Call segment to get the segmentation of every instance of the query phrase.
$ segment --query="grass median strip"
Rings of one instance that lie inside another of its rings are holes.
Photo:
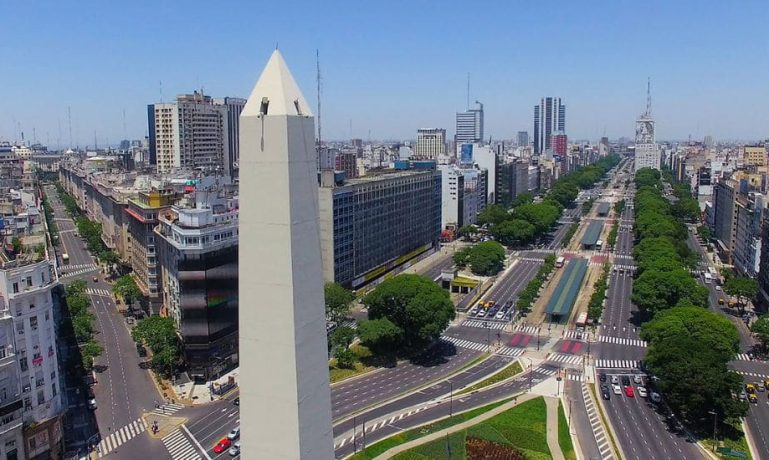
[[[576,455],[570,434],[570,429],[565,414],[562,402],[559,400],[558,417],[558,440],[559,446],[566,460],[576,460]]]
[[[473,385],[456,392],[455,395],[459,395],[478,390],[485,387],[493,385],[512,377],[522,372],[522,368],[519,362],[515,361],[497,373]]]
[[[499,406],[509,401],[514,398],[507,399],[476,408],[462,413],[454,414],[452,418],[447,418],[403,432],[378,442],[368,447],[364,450],[349,458],[352,460],[368,460],[373,459],[379,455],[396,446],[447,428],[474,418]]]

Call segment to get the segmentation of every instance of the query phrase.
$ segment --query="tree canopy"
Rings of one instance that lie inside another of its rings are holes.
[[[331,282],[333,283],[326,283],[324,287],[324,293],[326,317],[330,320],[339,322],[347,316],[350,310],[351,304],[355,297],[352,293],[339,284]]]
[[[765,352],[769,347],[769,315],[761,315],[757,320],[752,323],[750,328],[752,332],[760,342]]]
[[[132,331],[131,335],[135,342],[147,345],[153,353],[151,362],[153,369],[165,375],[172,374],[181,361],[181,343],[177,334],[175,324],[173,319],[169,317],[151,316],[138,322]]]
[[[454,263],[459,267],[464,267],[469,266],[472,272],[477,275],[488,276],[496,275],[503,267],[505,256],[505,251],[503,246],[497,241],[482,242],[470,247],[463,248],[455,252],[453,256]]]
[[[417,275],[399,275],[383,282],[363,299],[363,303],[368,307],[369,321],[363,321],[359,327],[359,337],[366,345],[381,349],[383,342],[403,350],[418,350],[439,337],[455,317],[455,310],[447,292],[441,288],[431,280]],[[380,320],[373,324],[368,324],[376,320]],[[381,320],[386,320],[389,324]]]

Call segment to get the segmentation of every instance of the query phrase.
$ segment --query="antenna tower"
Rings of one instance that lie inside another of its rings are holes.
[[[71,108],[72,107],[68,106],[68,118],[69,138],[69,147],[71,148],[73,144],[72,132],[71,113]]]
[[[646,109],[645,116],[650,118],[651,114],[651,102],[650,83],[650,79],[651,78],[647,77],[647,96]]]

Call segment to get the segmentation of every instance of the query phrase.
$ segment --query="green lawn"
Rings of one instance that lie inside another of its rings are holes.
[[[562,403],[559,400],[558,419],[558,440],[560,448],[566,460],[576,460],[576,455],[572,441],[572,440],[569,434],[569,426],[567,421]]]
[[[455,395],[459,395],[477,390],[497,383],[514,376],[522,372],[522,368],[519,362],[515,361],[501,370],[501,371],[469,387],[463,389],[455,393]]]
[[[351,460],[370,460],[385,452],[395,446],[408,442],[466,421],[476,417],[497,407],[513,399],[509,398],[459,414],[455,414],[452,418],[445,419],[400,433],[371,445],[361,452],[351,457]]]
[[[546,439],[546,406],[543,398],[539,397],[521,404],[509,410],[464,430],[459,431],[448,436],[416,447],[393,457],[396,460],[420,460],[424,459],[439,460],[453,460],[466,459],[465,442],[467,437],[474,437],[514,447],[520,451],[530,460],[546,460],[552,458]]]

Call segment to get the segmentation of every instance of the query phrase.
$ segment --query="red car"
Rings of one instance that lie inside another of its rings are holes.
[[[226,437],[224,437],[218,442],[214,448],[214,452],[218,454],[223,452],[230,448],[231,444],[231,440]]]
[[[624,389],[625,395],[628,397],[634,397],[634,391],[632,386],[625,386]]]

